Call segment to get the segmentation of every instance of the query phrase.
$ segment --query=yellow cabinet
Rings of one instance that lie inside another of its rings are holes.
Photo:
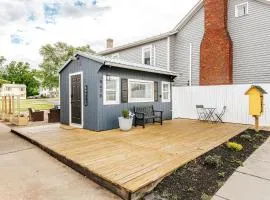
[[[259,116],[263,113],[264,107],[264,94],[267,94],[265,90],[259,86],[251,86],[251,88],[244,94],[249,96],[249,114],[253,116]]]

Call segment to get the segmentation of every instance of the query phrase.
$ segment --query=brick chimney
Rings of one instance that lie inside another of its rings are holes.
[[[113,48],[113,41],[114,43],[113,39],[109,38],[106,40],[106,48],[108,49]]]
[[[203,39],[201,44],[200,63],[200,85],[214,85],[231,84],[233,83],[232,76],[232,62],[233,52],[232,41],[229,34],[227,25],[228,5],[228,0],[204,0],[205,18],[205,31]]]

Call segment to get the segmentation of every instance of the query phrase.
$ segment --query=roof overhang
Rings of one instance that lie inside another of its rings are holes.
[[[109,62],[105,62],[104,65],[114,67],[128,69],[136,71],[140,71],[152,73],[158,74],[171,76],[176,77],[180,74],[170,71],[161,71],[157,70],[153,71],[152,69],[143,68],[137,67],[135,68],[131,66],[124,64]]]
[[[120,68],[133,70],[136,71],[140,71],[157,74],[166,75],[174,77],[174,78],[180,75],[179,73],[173,72],[168,70],[164,70],[164,69],[151,66],[143,67],[145,66],[137,63],[132,63],[124,61],[121,61],[121,63],[115,61],[118,59],[110,59],[105,57],[99,56],[95,56],[90,54],[79,52],[78,52],[74,54],[72,58],[67,61],[59,70],[58,72],[61,73],[61,72],[64,68],[68,66],[68,64],[74,60],[78,60],[77,56],[81,56],[88,59],[93,60],[97,62],[101,63],[101,66],[105,65],[108,66]]]
[[[177,31],[173,31],[175,30],[171,31],[158,35],[141,40],[130,43],[113,48],[104,50],[105,51],[98,52],[99,55],[105,55],[109,54],[126,49],[137,46],[156,41],[167,38],[168,37],[177,33]]]

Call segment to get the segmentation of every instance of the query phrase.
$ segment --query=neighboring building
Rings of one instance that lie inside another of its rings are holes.
[[[44,97],[53,98],[59,97],[59,88],[48,89],[46,88],[40,88],[39,92],[39,96],[40,95]]]
[[[270,1],[262,0],[201,0],[173,30],[163,34],[114,48],[109,48],[99,53],[100,55],[123,59],[133,62],[146,64],[162,68],[176,72],[180,74],[175,80],[175,86],[200,85],[243,84],[258,83],[270,83]],[[112,47],[113,41],[110,39],[108,47]]]
[[[20,96],[20,99],[26,99],[26,85],[22,84],[3,84],[1,88],[0,89],[0,96]]]
[[[141,64],[136,64],[117,59],[111,59],[104,57],[86,53],[77,53],[74,57],[67,62],[60,71],[60,93],[61,115],[61,123],[81,127],[86,129],[98,131],[118,128],[118,119],[123,109],[128,109],[133,110],[134,106],[154,105],[155,109],[164,111],[163,116],[164,119],[172,119],[171,87],[171,83],[177,74],[166,69],[159,68]]]

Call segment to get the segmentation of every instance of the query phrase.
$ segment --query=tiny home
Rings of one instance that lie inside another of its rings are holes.
[[[118,119],[123,109],[128,109],[133,112],[133,106],[140,106],[153,105],[155,109],[164,111],[163,116],[164,119],[172,119],[171,84],[177,74],[168,70],[148,65],[138,64],[127,62],[123,60],[110,58],[87,53],[77,52],[60,70],[60,87],[61,123],[69,125],[96,131],[108,130],[118,128]]]

